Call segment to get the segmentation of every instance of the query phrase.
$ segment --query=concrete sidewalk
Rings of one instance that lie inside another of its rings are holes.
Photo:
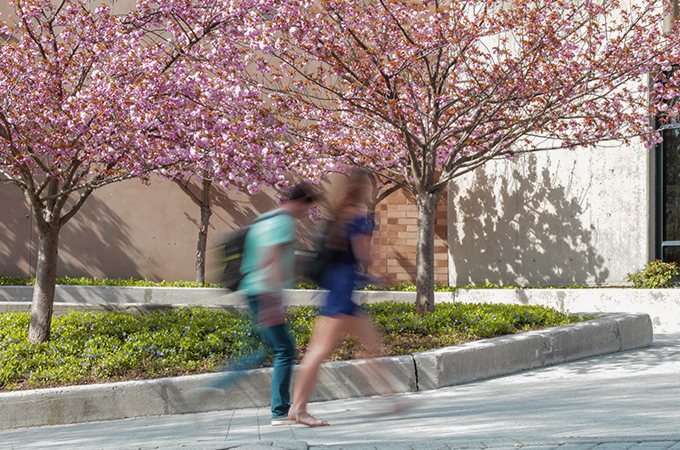
[[[382,414],[390,405],[390,396],[330,401],[310,404],[309,412],[330,422],[330,427],[308,428],[300,425],[273,427],[269,425],[269,412],[267,407],[207,413],[160,416],[113,421],[16,429],[0,431],[0,450],[70,450],[74,449],[103,450],[161,449],[165,450],[260,449],[320,449],[348,450],[371,449],[390,450],[413,449],[494,449],[589,450],[633,449],[637,450],[680,449],[680,333],[655,335],[654,343],[647,348],[616,353],[483,381],[425,392],[402,394],[394,397],[416,401],[416,406],[407,414],[400,416]]]

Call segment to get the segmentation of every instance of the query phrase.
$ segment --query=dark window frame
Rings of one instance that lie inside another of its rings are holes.
[[[674,261],[680,263],[680,215],[674,222],[677,228],[671,237],[671,233],[667,228],[669,213],[669,194],[667,190],[667,168],[668,160],[675,159],[676,182],[673,186],[680,192],[680,121],[663,125],[657,117],[655,127],[659,132],[664,134],[672,132],[676,132],[676,138],[671,140],[669,136],[664,136],[663,140],[656,148],[656,210],[655,214],[656,220],[656,258],[668,262]],[[675,147],[675,158],[670,153],[669,144]],[[676,192],[675,200],[676,206],[680,198]],[[676,253],[673,257],[670,253]],[[675,209],[680,211],[680,207]]]

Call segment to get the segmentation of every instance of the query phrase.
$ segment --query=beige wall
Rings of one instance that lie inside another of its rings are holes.
[[[0,183],[0,276],[21,276],[26,277],[35,273],[35,250],[34,242],[35,230],[33,218],[19,188],[9,184]]]
[[[64,227],[61,231],[58,276],[112,278],[144,278],[156,281],[194,280],[196,247],[200,210],[173,182],[154,179],[148,187],[135,180],[110,185],[95,191],[82,208]],[[415,248],[417,211],[413,199],[398,192],[378,207],[377,216],[379,228],[373,239],[374,263],[369,272],[382,276],[389,282],[413,282],[415,273]],[[0,183],[0,276],[34,277],[35,272],[37,245],[37,235],[32,214],[19,189],[13,185]],[[274,192],[266,190],[255,196],[228,193],[214,187],[211,199],[213,211],[209,233],[209,248],[220,233],[248,224],[254,217],[276,206]],[[437,211],[436,282],[446,284],[448,279],[446,236],[446,201],[442,200]],[[331,199],[342,187],[342,177],[333,177],[321,185]],[[307,245],[307,231],[321,226],[305,218],[300,231],[301,246]]]
[[[11,8],[6,0],[0,0],[0,21],[7,22],[9,16],[13,11],[13,9]]]
[[[436,282],[455,285],[489,282],[532,286],[569,284],[624,285],[626,274],[637,270],[653,257],[653,165],[648,151],[636,142],[632,147],[618,147],[554,152],[518,158],[514,161],[495,161],[453,182],[449,187],[449,196],[438,204],[435,252]],[[173,184],[156,180],[147,187],[134,180],[109,186],[95,193],[62,231],[58,272],[61,276],[142,277],[154,280],[191,280],[195,278],[194,265],[199,208]],[[389,282],[413,281],[415,271],[415,231],[417,212],[412,198],[399,192],[378,207],[379,228],[374,239],[372,272],[386,277]],[[0,184],[0,276],[33,276],[35,268],[36,235],[31,214],[17,187]],[[209,237],[244,224],[251,218],[274,205],[273,196],[266,194],[250,197],[214,190],[213,197],[215,208]],[[134,0],[124,0],[116,4],[114,12],[122,12],[134,6]],[[9,9],[7,2],[0,0],[0,19],[6,20]]]
[[[629,146],[610,145],[591,149],[563,150],[519,156],[512,161],[502,160],[492,161],[474,172],[455,180],[449,187],[449,223],[450,269],[452,285],[479,284],[486,282],[525,286],[561,286],[573,283],[599,286],[627,284],[626,275],[642,268],[654,256],[653,205],[654,192],[652,156],[639,141]]]
[[[112,4],[112,10],[114,14],[121,14],[135,9],[136,4],[136,0],[119,0]],[[0,20],[7,21],[10,14],[13,14],[13,9],[6,0],[0,0]],[[96,6],[107,3],[111,4],[111,2],[107,2],[102,0],[94,2],[90,2]]]
[[[140,277],[158,281],[194,280],[196,247],[200,209],[172,182],[155,179],[148,187],[135,180],[113,184],[95,191],[82,208],[63,228],[60,236],[59,275],[117,278]],[[0,237],[0,276],[35,276],[37,235],[30,210],[17,187],[7,184],[0,184]],[[273,195],[262,193],[255,196],[244,196],[213,189],[211,201],[214,209],[209,234],[210,243],[220,233],[244,225],[257,215],[275,206]]]

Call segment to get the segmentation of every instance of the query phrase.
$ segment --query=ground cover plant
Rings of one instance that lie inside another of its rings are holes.
[[[4,391],[202,373],[223,369],[224,364],[264,348],[249,313],[244,310],[225,310],[202,308],[177,308],[144,314],[120,312],[74,312],[53,318],[51,340],[40,344],[30,343],[27,338],[30,313],[0,313],[0,390]],[[438,304],[434,312],[424,317],[416,314],[414,305],[391,301],[361,305],[384,335],[382,352],[386,355],[400,355],[538,328],[567,324],[589,319],[561,313],[553,309],[535,306],[474,304]],[[318,309],[314,307],[300,306],[287,309],[287,321],[299,349],[299,358],[304,354]],[[346,339],[330,359],[337,360],[360,356],[360,350],[351,339]]]

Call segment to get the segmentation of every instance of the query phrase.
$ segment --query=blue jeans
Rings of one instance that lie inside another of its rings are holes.
[[[290,386],[292,378],[292,370],[296,356],[295,345],[284,323],[282,324],[260,329],[260,333],[274,354],[273,361],[272,388],[272,404],[271,409],[273,418],[279,418],[287,416],[290,405]],[[252,312],[257,315],[258,306],[257,297],[249,297],[249,305]]]

